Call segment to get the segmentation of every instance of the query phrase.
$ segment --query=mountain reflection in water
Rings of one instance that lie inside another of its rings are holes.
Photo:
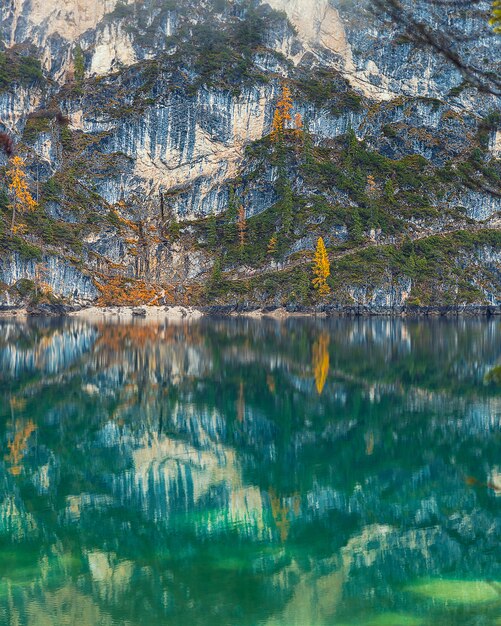
[[[0,463],[0,623],[10,626],[182,625],[317,626],[326,625],[501,624],[501,390],[491,373],[501,358],[500,321],[302,320],[285,321],[234,319],[175,324],[94,324],[77,321],[0,321],[0,421],[3,452]]]

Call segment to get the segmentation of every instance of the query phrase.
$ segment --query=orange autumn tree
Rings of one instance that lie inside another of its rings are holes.
[[[7,172],[7,176],[9,180],[9,184],[8,188],[12,198],[12,202],[10,206],[12,212],[11,233],[15,234],[21,230],[22,226],[16,226],[16,218],[18,214],[22,214],[33,211],[38,207],[30,192],[27,180],[27,175],[25,171],[25,161],[20,157],[16,155],[10,161],[10,168]]]
[[[273,120],[271,137],[272,141],[276,143],[282,139],[289,122],[292,120],[291,111],[293,106],[290,88],[283,82],[282,91],[279,101],[277,103]]]
[[[167,299],[172,300],[172,296],[167,290],[163,290],[156,286],[149,284],[142,280],[123,277],[100,277],[100,280],[95,279],[94,282],[100,293],[100,295],[97,301],[98,306],[129,306],[152,305],[159,305],[161,301]]]
[[[304,126],[302,117],[300,113],[296,113],[294,120],[294,135],[297,139],[301,139],[303,135],[303,132]]]
[[[314,277],[312,281],[313,286],[318,292],[322,296],[328,295],[331,291],[329,285],[327,284],[327,280],[330,275],[330,265],[324,241],[322,237],[319,237],[313,263],[313,271]]]
[[[276,108],[274,114],[272,126],[271,138],[274,143],[278,142],[283,133],[283,122],[281,118],[278,108]]]
[[[367,182],[368,192],[371,196],[375,195],[377,190],[377,186],[373,175],[368,175],[367,178]]]

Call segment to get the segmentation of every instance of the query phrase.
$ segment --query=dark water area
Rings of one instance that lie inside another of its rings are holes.
[[[77,320],[0,322],[0,624],[11,626],[160,626],[337,626],[501,625],[501,323],[495,320],[413,321],[382,319],[342,320],[206,320],[180,324],[95,324]]]

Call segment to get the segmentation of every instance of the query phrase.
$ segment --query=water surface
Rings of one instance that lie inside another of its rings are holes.
[[[306,320],[264,321],[239,319],[178,324],[92,324],[80,321],[0,322],[0,623],[11,626],[192,625],[238,626],[499,625],[501,621],[501,371],[501,327],[499,321]]]

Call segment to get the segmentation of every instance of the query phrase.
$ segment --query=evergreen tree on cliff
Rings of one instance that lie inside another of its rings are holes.
[[[27,179],[27,175],[25,171],[25,162],[21,157],[16,155],[10,161],[10,168],[7,172],[7,176],[9,180],[9,184],[8,188],[12,198],[11,207],[12,211],[11,232],[13,235],[19,232],[22,226],[16,224],[16,219],[19,214],[24,214],[33,211],[37,208],[37,204],[30,192]]]

